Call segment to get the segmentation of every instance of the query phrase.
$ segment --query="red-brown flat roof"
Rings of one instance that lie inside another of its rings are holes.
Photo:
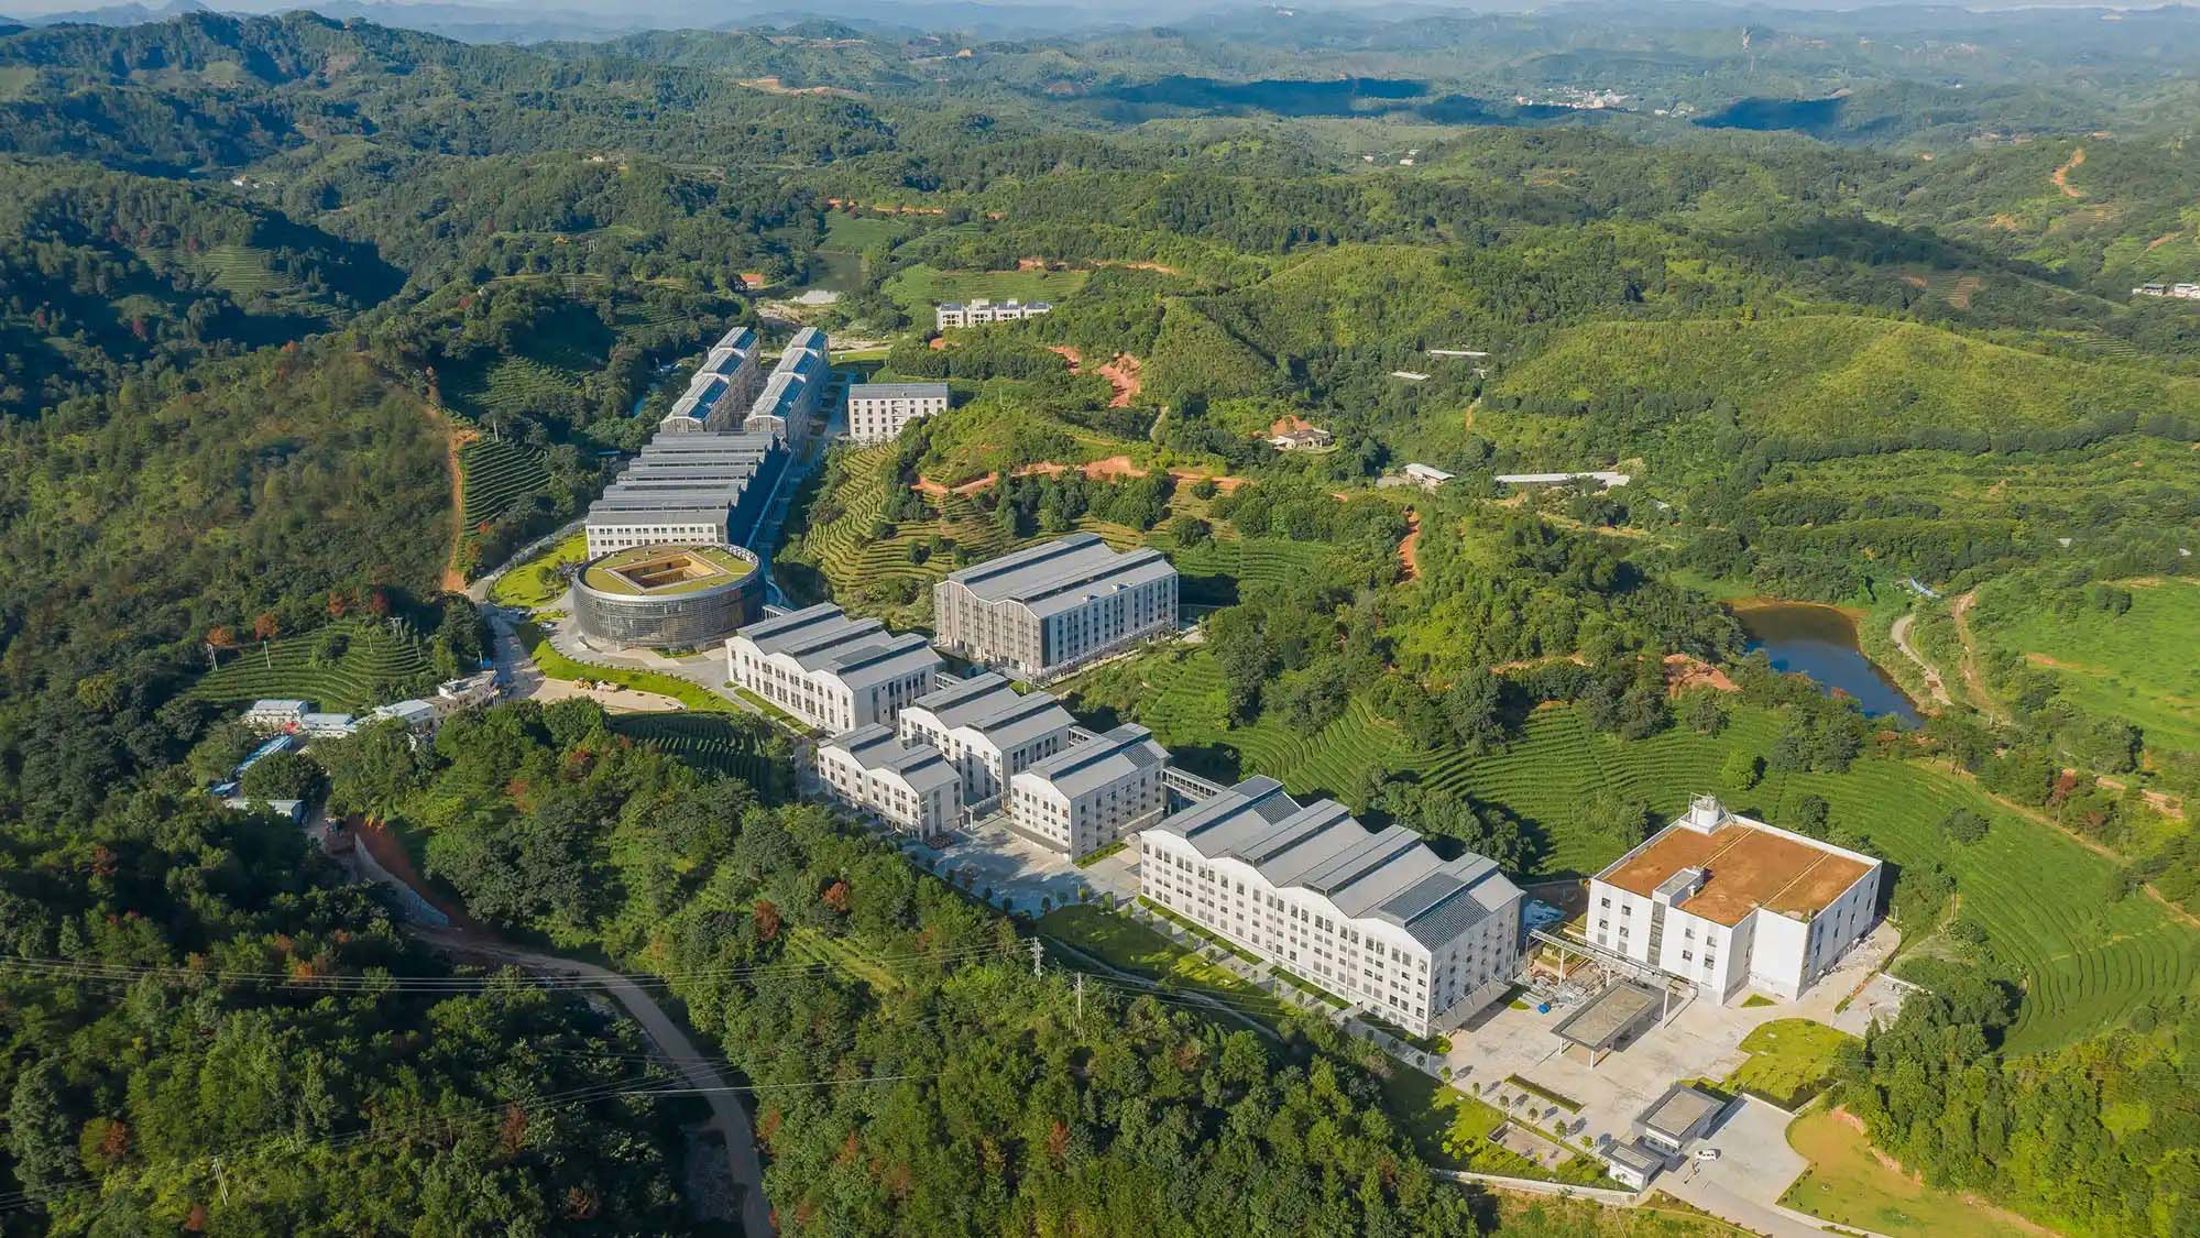
[[[1834,852],[1741,822],[1730,822],[1707,835],[1678,824],[1668,826],[1637,851],[1600,875],[1600,881],[1645,898],[1676,873],[1689,868],[1702,868],[1707,875],[1700,889],[1679,905],[1688,913],[1731,928],[1760,906],[1779,914],[1815,916],[1871,870],[1869,866]]]

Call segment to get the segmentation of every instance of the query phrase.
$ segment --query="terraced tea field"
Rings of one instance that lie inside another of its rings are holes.
[[[493,439],[478,439],[466,444],[458,455],[463,476],[464,516],[469,528],[477,528],[500,517],[514,505],[547,484],[549,475],[539,453],[530,447]]]
[[[265,649],[253,645],[227,654],[221,667],[199,678],[187,695],[232,706],[263,698],[298,698],[310,701],[319,709],[338,712],[361,712],[432,689],[437,678],[422,644],[395,636],[379,623],[362,619],[305,635],[273,639]],[[317,654],[330,632],[341,633],[347,643],[340,657],[325,662]]]
[[[1505,808],[1527,823],[1539,843],[1531,878],[1592,874],[1626,850],[1624,841],[1588,828],[1581,809],[1601,792],[1641,799],[1657,820],[1675,816],[1693,794],[1714,790],[1737,809],[1780,824],[1805,794],[1825,797],[1835,824],[1863,833],[1896,866],[1938,861],[1956,877],[1965,916],[1976,921],[2025,977],[2027,1000],[2007,1043],[2014,1052],[2053,1047],[2118,1021],[2141,1002],[2191,991],[2200,975],[2200,935],[2142,896],[2110,903],[2104,896],[2112,864],[2058,831],[2000,807],[1967,781],[1923,764],[1881,757],[1862,758],[1846,774],[1770,773],[1752,790],[1722,785],[1721,769],[1736,749],[1762,756],[1780,728],[1776,715],[1744,709],[1716,739],[1680,727],[1637,742],[1591,732],[1570,707],[1545,708],[1532,716],[1521,738],[1504,751],[1474,758],[1456,751],[1412,753],[1396,729],[1361,701],[1316,735],[1295,734],[1273,717],[1239,728],[1225,726],[1221,675],[1205,651],[1175,651],[1103,668],[1071,682],[1082,709],[1104,704],[1151,727],[1187,768],[1218,779],[1268,773],[1298,795],[1349,793],[1374,769],[1392,770]],[[1957,807],[1981,813],[1994,823],[1988,838],[1966,847],[1949,841],[1939,823]]]
[[[718,714],[690,712],[611,715],[608,723],[614,732],[660,750],[704,772],[739,778],[766,794],[784,783],[785,764],[765,751],[753,726],[744,719]]]

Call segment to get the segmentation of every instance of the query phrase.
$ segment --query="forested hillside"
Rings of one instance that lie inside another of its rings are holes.
[[[1203,625],[1198,645],[1114,662],[1062,686],[1087,723],[1140,720],[1202,775],[1268,774],[1541,879],[1594,872],[1697,791],[1893,860],[1899,972],[1932,992],[1841,1062],[1838,1097],[1906,1167],[2076,1233],[2165,1236],[2191,1230],[2190,1018],[2200,963],[2195,688],[2182,677],[2200,532],[2200,308],[2130,288],[2200,278],[2188,12],[1760,14],[1583,10],[1531,15],[1188,15],[1180,27],[1022,38],[869,32],[823,22],[517,48],[301,14],[0,29],[0,936],[36,966],[6,971],[5,1168],[27,1232],[679,1232],[697,1223],[672,1100],[581,1089],[648,1075],[632,1026],[566,1000],[437,962],[283,827],[199,795],[250,740],[220,715],[278,688],[357,708],[479,662],[483,631],[458,587],[580,511],[724,329],[826,326],[873,378],[946,381],[956,406],[894,442],[826,457],[774,556],[782,589],[918,628],[946,571],[1075,528],[1168,554]],[[494,929],[656,973],[754,1096],[779,1225],[811,1233],[1128,1232],[1693,1232],[1670,1213],[1541,1226],[1431,1176],[1446,1161],[1378,1057],[1314,1018],[1263,1039],[1225,1016],[1032,978],[1012,923],[819,808],[789,802],[785,747],[719,713],[619,716],[572,702],[500,706],[416,750],[387,730],[291,756],[257,778],[390,823],[426,874]],[[1746,598],[1835,603],[1927,717],[1908,728],[1769,669],[1727,605]],[[1048,297],[1047,317],[938,335],[933,301]],[[1626,486],[1510,487],[1501,473],[1626,472]],[[1395,484],[1408,461],[1456,474],[1434,492]],[[1308,425],[1336,441],[1280,453],[1269,436]]]

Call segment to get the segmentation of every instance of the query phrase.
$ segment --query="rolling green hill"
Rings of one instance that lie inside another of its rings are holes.
[[[1495,383],[1498,394],[1587,399],[1633,391],[1711,394],[1734,402],[1746,430],[1803,439],[1866,438],[1932,428],[1987,431],[2070,425],[2091,415],[2115,412],[2200,414],[2200,380],[2167,377],[2138,367],[2074,362],[1899,321],[1828,315],[1776,319],[1590,324],[1561,330],[1546,349],[1505,370]]]

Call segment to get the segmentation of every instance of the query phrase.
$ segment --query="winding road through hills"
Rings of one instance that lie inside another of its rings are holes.
[[[725,1146],[732,1178],[741,1190],[740,1222],[748,1238],[766,1238],[775,1233],[750,1113],[716,1068],[649,993],[624,976],[584,962],[532,951],[464,930],[415,927],[414,932],[449,953],[478,960],[511,964],[537,973],[586,979],[613,998],[639,1023],[661,1057],[680,1077],[684,1087],[695,1090],[708,1104]]]

